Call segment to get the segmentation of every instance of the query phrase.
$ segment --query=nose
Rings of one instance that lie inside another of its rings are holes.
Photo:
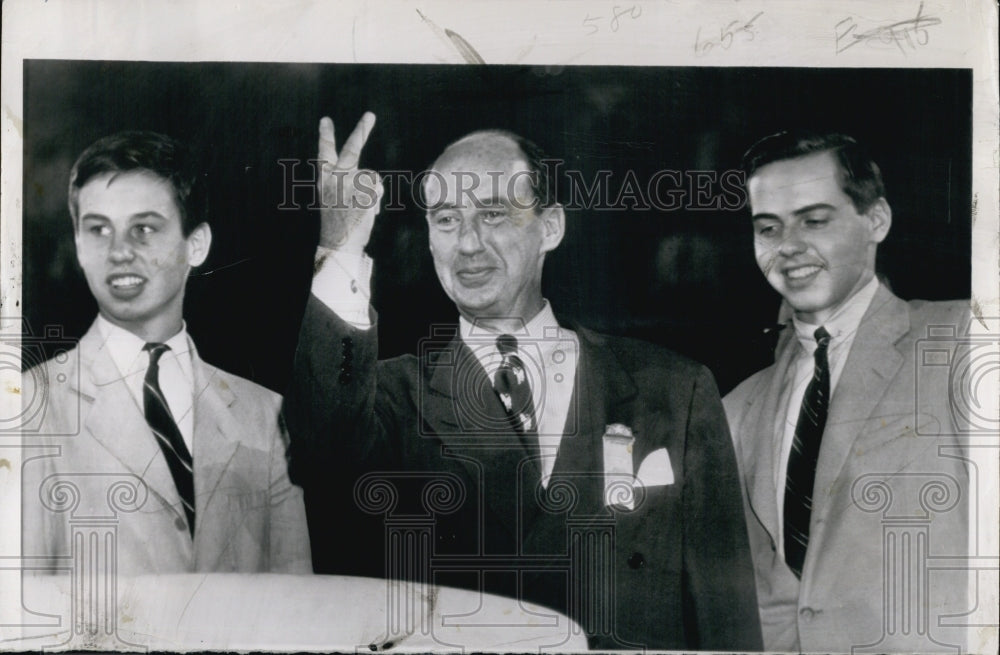
[[[463,219],[459,228],[458,242],[459,252],[464,255],[471,255],[483,250],[483,246],[479,232],[479,225],[477,220],[473,219]]]
[[[109,253],[109,260],[116,264],[130,262],[134,257],[134,251],[131,244],[126,236],[116,236],[113,239]]]
[[[800,254],[808,249],[808,244],[802,238],[798,227],[790,227],[786,232],[778,247],[778,251],[782,256],[791,257]]]

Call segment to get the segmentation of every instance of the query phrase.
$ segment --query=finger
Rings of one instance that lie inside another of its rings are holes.
[[[318,159],[331,165],[336,165],[338,162],[334,126],[332,120],[328,117],[324,117],[320,119],[319,128]]]
[[[376,178],[377,182],[376,187],[377,196],[376,201],[374,214],[377,215],[380,213],[381,205],[385,192],[385,189],[383,179],[376,173]]]
[[[357,173],[356,184],[361,196],[360,201],[364,209],[374,209],[377,211],[381,200],[384,194],[384,185],[381,177],[376,171],[365,169]]]
[[[374,114],[370,112],[365,112],[352,133],[348,138],[340,152],[337,167],[343,169],[356,168],[362,150],[375,123],[376,118]]]

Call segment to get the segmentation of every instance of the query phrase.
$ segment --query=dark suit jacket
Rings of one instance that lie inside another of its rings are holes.
[[[780,395],[801,347],[791,328],[782,331],[773,365],[749,378],[726,396],[724,403],[736,444],[748,502],[747,520],[754,560],[765,643],[767,650],[844,652],[864,645],[883,652],[943,651],[961,642],[961,632],[939,625],[938,618],[967,612],[965,560],[946,561],[968,555],[969,465],[959,414],[949,405],[956,392],[948,373],[961,371],[961,353],[970,318],[968,301],[907,303],[880,286],[860,324],[832,398],[818,460],[808,549],[800,582],[777,553],[778,526],[773,456],[776,422],[781,420]],[[929,572],[926,557],[944,557]]]
[[[580,345],[575,392],[548,489],[538,484],[538,468],[514,434],[487,426],[505,425],[506,417],[478,360],[452,329],[420,343],[420,355],[377,362],[377,330],[355,331],[312,295],[303,321],[286,409],[291,435],[291,476],[305,489],[316,571],[407,576],[398,566],[423,567],[436,583],[472,587],[522,598],[566,613],[586,628],[592,647],[747,650],[761,648],[755,593],[734,454],[716,386],[706,368],[670,352],[636,341],[602,336],[577,327]],[[636,438],[632,454],[635,471],[648,453],[666,447],[675,477],[674,484],[648,488],[638,495],[634,512],[604,506],[603,433],[611,422],[630,426]],[[400,541],[383,542],[386,532],[420,523],[421,517],[434,523],[422,561],[398,562]]]

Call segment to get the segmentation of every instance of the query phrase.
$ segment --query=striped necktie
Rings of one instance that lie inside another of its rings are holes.
[[[827,418],[830,394],[830,375],[827,353],[831,335],[821,326],[814,334],[817,345],[814,355],[814,374],[805,392],[795,431],[788,462],[784,500],[784,541],[785,561],[799,579],[801,576],[809,540],[811,514],[817,464],[823,432]]]
[[[166,344],[148,343],[143,348],[150,353],[149,365],[144,381],[143,397],[145,417],[156,438],[165,457],[187,516],[189,530],[193,539],[195,524],[195,513],[192,457],[185,444],[158,382],[159,372],[158,362],[163,353],[170,349]]]

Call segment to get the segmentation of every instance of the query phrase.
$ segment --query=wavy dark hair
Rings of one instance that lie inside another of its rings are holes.
[[[207,199],[203,177],[193,151],[182,143],[166,135],[149,131],[124,131],[100,139],[88,147],[78,158],[71,169],[68,192],[68,206],[76,230],[78,224],[79,190],[95,177],[108,173],[116,174],[144,170],[159,176],[170,183],[176,203],[180,211],[182,233],[186,237],[200,224],[207,221]]]
[[[747,182],[759,168],[771,163],[822,152],[832,152],[839,166],[841,189],[851,199],[857,213],[864,213],[880,198],[884,198],[886,193],[880,170],[868,153],[855,139],[842,133],[801,130],[789,130],[767,136],[753,144],[743,156],[742,167]]]

